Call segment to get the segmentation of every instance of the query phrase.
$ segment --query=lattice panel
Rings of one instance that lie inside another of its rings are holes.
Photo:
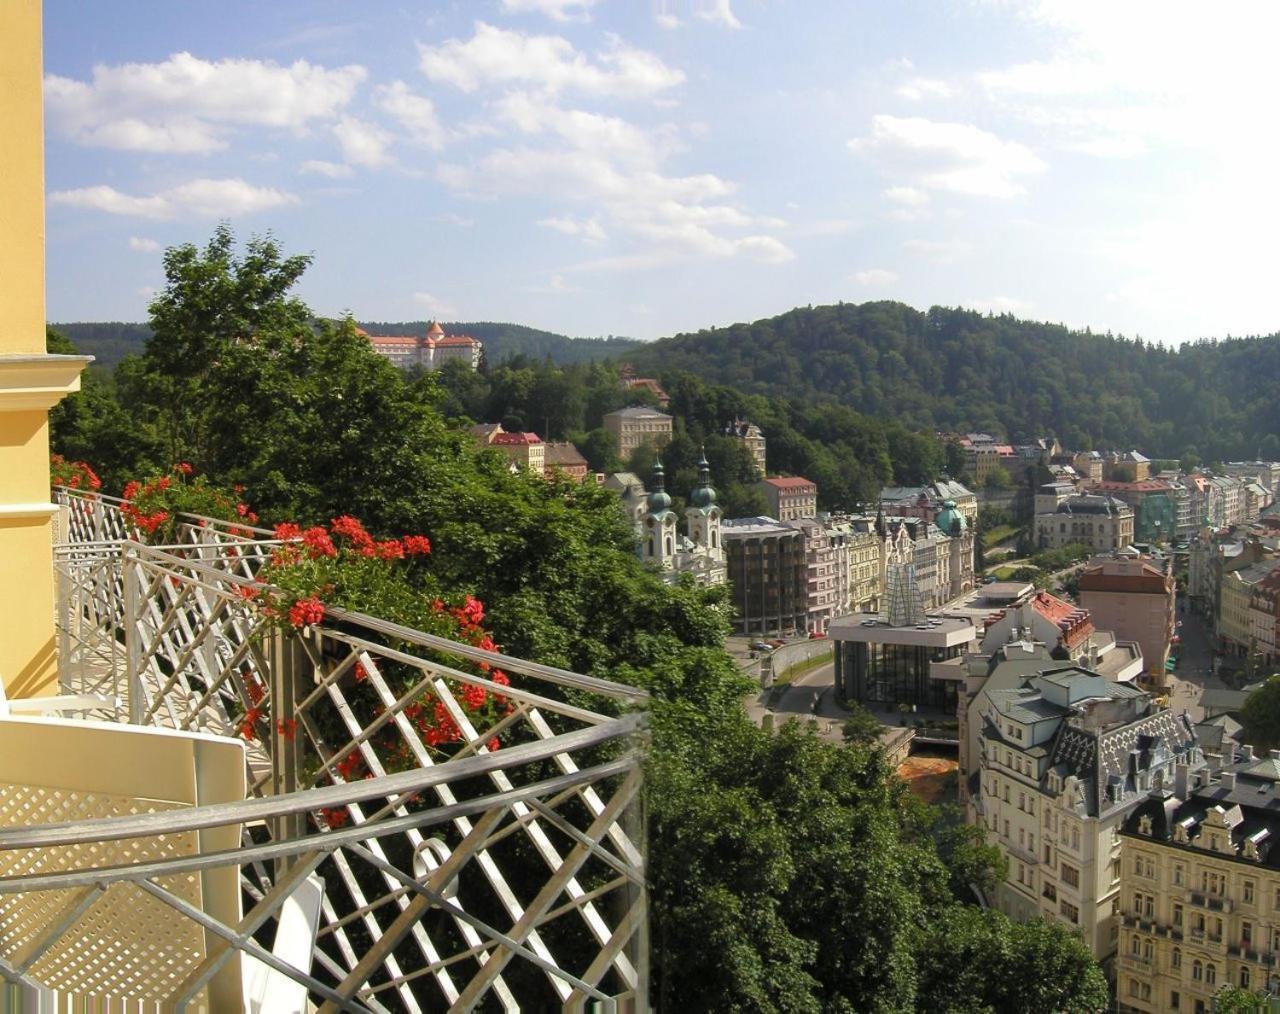
[[[51,988],[71,993],[160,1001],[171,995],[174,987],[203,958],[203,932],[197,925],[131,883],[118,882],[111,885],[32,966],[30,975]],[[0,877],[45,874],[192,856],[197,852],[197,834],[189,833],[97,842],[91,844],[0,852]],[[175,803],[0,782],[0,823],[9,827],[80,821],[189,808]],[[0,950],[8,961],[21,961],[80,899],[78,890],[52,890],[0,896]],[[157,880],[161,886],[193,905],[200,906],[201,895],[198,875],[188,874]]]

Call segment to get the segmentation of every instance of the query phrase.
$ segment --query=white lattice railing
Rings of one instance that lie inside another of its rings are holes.
[[[288,895],[282,887],[318,870],[326,884],[311,975],[294,975],[326,1009],[396,1010],[579,1007],[589,1002],[643,1009],[646,998],[644,863],[638,799],[645,693],[623,685],[539,665],[414,631],[362,614],[334,611],[303,636],[271,629],[239,593],[278,543],[267,533],[194,518],[181,526],[177,546],[155,548],[133,540],[116,502],[62,492],[56,562],[61,608],[59,635],[65,693],[99,693],[110,701],[96,717],[248,738],[249,801],[170,814],[119,817],[45,830],[12,827],[0,830],[0,850],[63,848],[69,843],[151,834],[197,821],[243,828],[243,849],[215,859],[238,868],[248,914],[239,926],[203,926],[216,939],[262,959],[269,953],[254,941]],[[0,878],[0,893],[85,890],[91,883],[134,884],[187,920],[201,914],[160,885],[210,858],[198,856],[112,870],[72,869],[51,878]],[[195,999],[217,969],[215,952],[187,971],[181,994],[151,998],[172,1004]],[[509,685],[489,678],[495,668],[509,674]]]

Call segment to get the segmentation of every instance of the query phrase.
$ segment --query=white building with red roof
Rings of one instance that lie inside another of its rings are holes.
[[[376,336],[357,327],[357,333],[367,338],[373,350],[400,368],[418,366],[431,370],[440,369],[447,361],[464,361],[473,370],[478,368],[484,343],[474,337],[463,335],[447,335],[439,322],[433,321],[424,336]]]

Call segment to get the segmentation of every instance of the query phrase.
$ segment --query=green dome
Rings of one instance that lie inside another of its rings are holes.
[[[943,509],[935,518],[935,524],[943,533],[949,535],[966,530],[968,526],[965,518],[958,510],[954,500],[949,499],[944,502]]]
[[[665,491],[664,484],[664,468],[659,460],[654,466],[650,484],[651,491],[648,495],[647,500],[648,513],[658,515],[670,509],[672,501],[670,496]]]
[[[710,482],[710,467],[704,452],[699,462],[699,485],[693,489],[690,498],[690,503],[693,507],[705,510],[714,505],[716,501],[716,493]]]

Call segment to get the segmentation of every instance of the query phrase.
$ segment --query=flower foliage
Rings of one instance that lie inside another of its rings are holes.
[[[179,515],[185,513],[231,523],[256,524],[258,518],[241,496],[243,490],[238,486],[232,493],[211,483],[203,475],[196,475],[188,462],[179,462],[172,466],[168,473],[128,482],[123,491],[122,511],[132,524],[153,543],[164,544],[176,541]]]
[[[101,480],[92,467],[83,461],[70,461],[59,454],[52,454],[50,462],[51,485],[62,486],[82,492],[92,498],[102,486]]]

